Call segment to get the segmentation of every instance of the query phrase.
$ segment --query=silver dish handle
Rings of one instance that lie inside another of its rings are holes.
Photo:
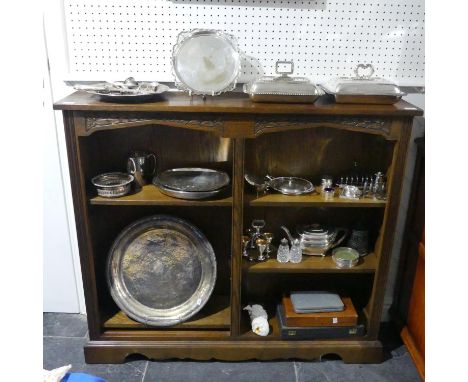
[[[276,64],[275,70],[277,74],[279,74],[283,76],[288,76],[289,74],[293,74],[294,70],[294,65],[293,61],[277,61]],[[280,65],[289,65],[291,69],[287,70],[282,70],[280,67]]]
[[[356,78],[363,79],[367,79],[371,78],[375,71],[375,70],[372,64],[364,64],[360,63],[362,64],[358,64],[354,70],[355,76]],[[361,70],[368,71],[367,73],[362,74]]]

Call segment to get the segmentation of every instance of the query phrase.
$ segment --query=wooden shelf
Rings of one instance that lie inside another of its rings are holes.
[[[174,198],[161,193],[158,188],[151,184],[143,187],[141,191],[117,198],[106,198],[97,196],[90,199],[90,203],[96,205],[156,205],[189,206],[232,206],[232,196],[226,196],[223,198],[212,200],[187,200]]]
[[[297,264],[287,263],[279,263],[274,257],[264,262],[250,262],[244,259],[243,262],[243,271],[250,273],[374,273],[377,267],[377,260],[375,254],[373,253],[361,258],[359,263],[355,267],[349,268],[338,268],[330,255],[324,257],[312,256],[303,256],[302,262]]]
[[[245,327],[240,337],[242,340],[257,341],[284,341],[288,343],[297,343],[298,340],[282,340],[281,338],[279,324],[276,315],[268,319],[270,328],[270,332],[266,337],[261,337],[252,332],[250,328]],[[365,336],[357,336],[340,338],[324,339],[311,339],[299,340],[303,342],[314,342],[321,341],[329,343],[341,341],[351,341],[362,340],[366,337]]]
[[[316,193],[295,196],[272,193],[270,194],[263,195],[257,198],[255,195],[247,195],[246,199],[251,207],[279,207],[283,206],[296,207],[362,207],[385,208],[386,204],[386,201],[370,199],[365,198],[354,200],[335,197],[331,200],[323,200],[320,194]]]
[[[120,311],[108,319],[103,325],[105,329],[146,329],[151,328],[163,330],[230,330],[230,307],[228,297],[220,296],[213,296],[201,312],[200,312],[189,320],[177,325],[165,328],[157,328],[151,327],[133,320],[124,313]]]
[[[257,334],[253,333],[251,329],[249,320],[245,319],[242,321],[241,336],[242,339],[245,340],[260,341],[258,340],[265,341],[263,340],[269,341],[280,340],[280,334],[278,321],[275,314],[274,316],[269,317],[268,320],[270,328],[270,332],[267,336],[263,337],[257,335]]]

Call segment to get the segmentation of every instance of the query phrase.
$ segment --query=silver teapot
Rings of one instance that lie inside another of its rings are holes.
[[[343,228],[338,228],[324,227],[319,224],[313,224],[309,225],[305,225],[297,227],[297,232],[299,236],[299,240],[301,244],[301,248],[304,255],[321,256],[326,256],[327,251],[339,245],[344,240],[348,233],[348,230]],[[287,235],[290,242],[293,243],[294,239],[289,230],[285,226],[281,226]]]

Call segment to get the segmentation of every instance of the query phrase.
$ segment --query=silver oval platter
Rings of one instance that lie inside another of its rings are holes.
[[[233,36],[217,30],[193,29],[195,30],[181,32],[178,37],[177,44],[173,47],[172,60],[172,67],[175,78],[177,87],[192,94],[209,95],[217,95],[223,92],[234,90],[237,79],[240,73],[241,59],[236,40]]]
[[[164,93],[170,90],[170,88],[164,84],[154,83],[145,83],[141,82],[137,88],[123,86],[125,82],[116,82],[112,83],[104,83],[92,85],[77,85],[73,88],[77,90],[82,90],[87,92],[87,93],[99,96],[102,101],[111,102],[126,102],[135,103],[152,101],[162,99]]]
[[[201,310],[208,300],[213,290],[216,279],[216,258],[212,247],[202,232],[190,223],[182,219],[165,215],[155,215],[135,222],[123,230],[114,242],[109,254],[107,266],[107,279],[112,297],[121,310],[131,318],[149,326],[172,326],[187,320]]]
[[[187,192],[204,192],[217,191],[228,185],[230,181],[229,175],[222,171],[203,168],[177,168],[167,170],[157,175],[153,183],[158,186],[162,186],[163,188]]]

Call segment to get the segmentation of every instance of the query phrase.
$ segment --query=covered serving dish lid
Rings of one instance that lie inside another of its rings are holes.
[[[385,79],[377,77],[371,77],[374,73],[374,67],[370,64],[358,64],[354,71],[355,77],[341,77],[333,79],[321,85],[326,93],[334,95],[337,103],[357,103],[392,104],[400,100],[402,96],[406,95],[397,85]]]
[[[248,94],[253,101],[258,102],[301,102],[311,103],[324,93],[320,88],[311,82],[308,78],[302,77],[296,77],[290,76],[294,70],[294,65],[292,61],[276,61],[276,72],[280,76],[263,76],[252,82],[244,85],[244,92]]]

